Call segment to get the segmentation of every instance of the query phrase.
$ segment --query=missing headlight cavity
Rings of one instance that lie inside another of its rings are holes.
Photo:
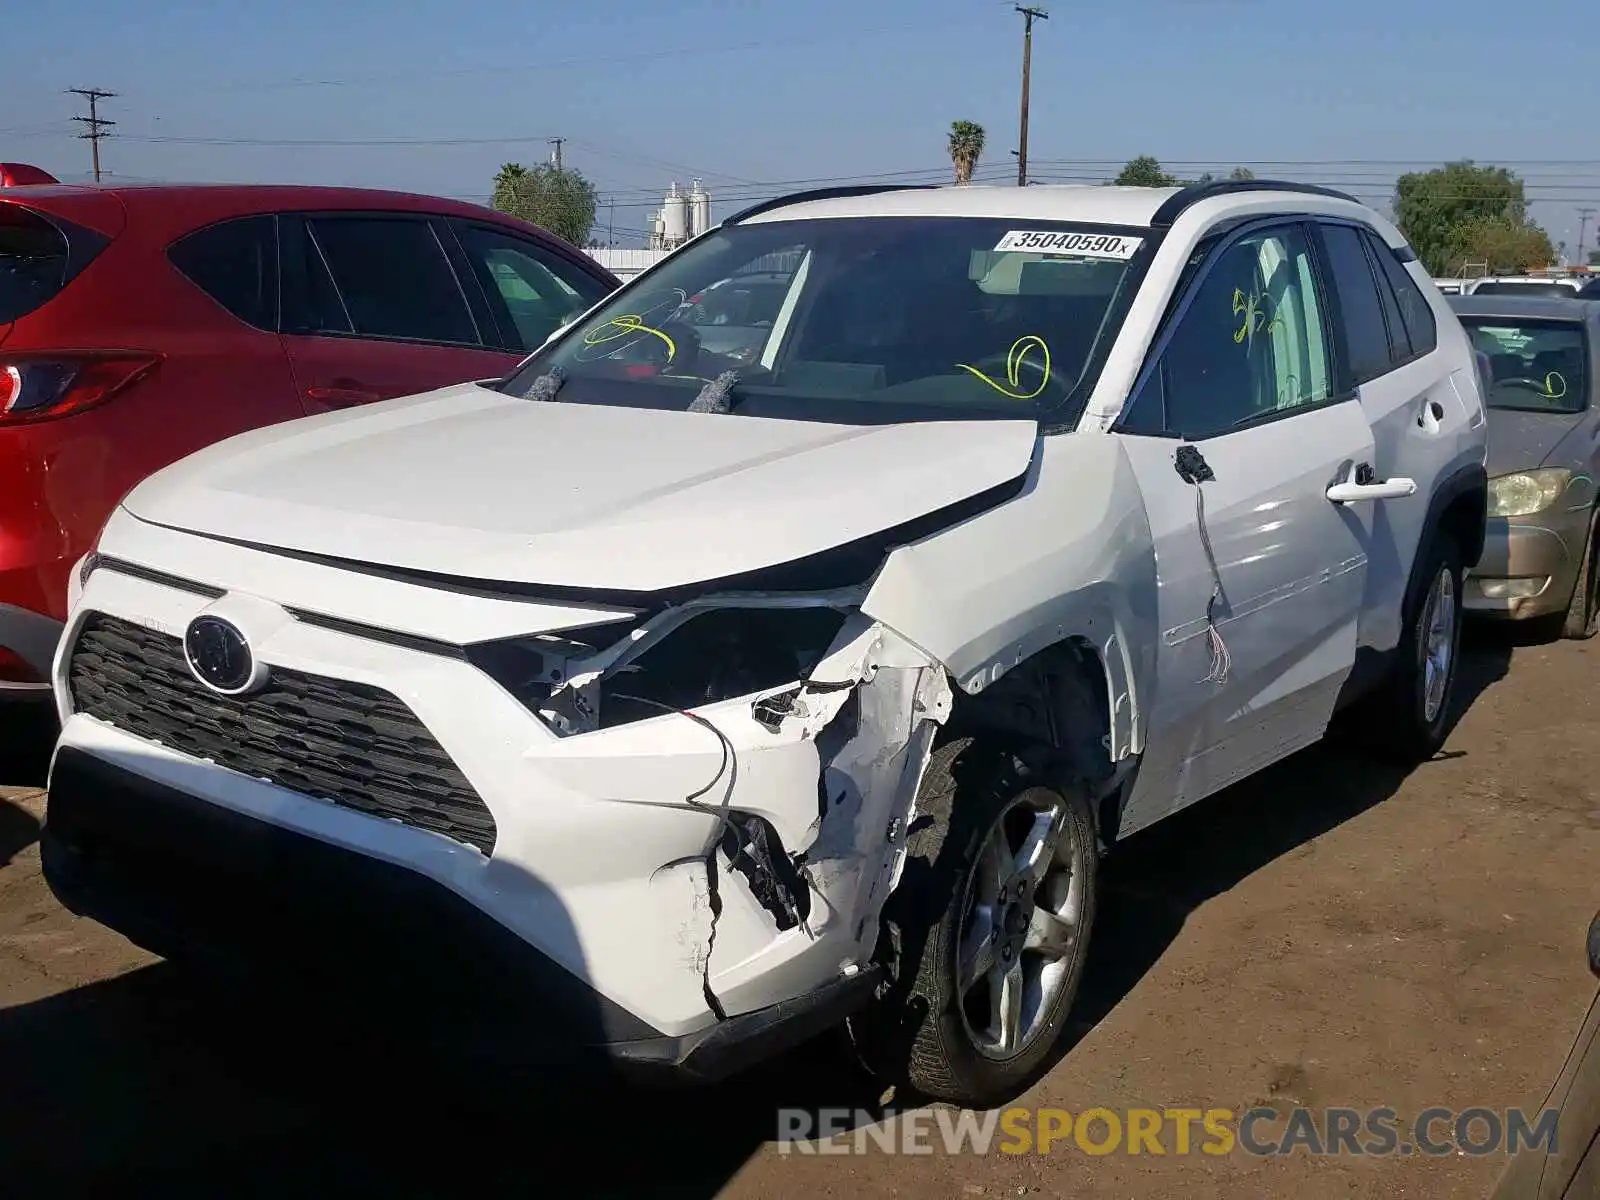
[[[613,679],[626,681],[627,696],[614,692],[603,697],[599,724],[609,727],[660,715],[661,709],[686,710],[803,680],[815,669],[844,624],[845,613],[835,608],[801,607],[717,608],[690,617],[655,644],[616,671]]]
[[[810,914],[810,896],[808,887],[796,864],[786,855],[776,830],[767,820],[757,815],[730,811],[719,846],[728,859],[730,868],[744,878],[755,900],[774,917],[779,931],[786,931],[806,921]]]
[[[466,657],[524,704],[536,706],[546,700],[554,689],[565,681],[571,663],[593,656],[599,647],[612,643],[624,635],[629,625],[623,619],[609,624],[570,631],[557,635],[539,635],[470,644],[465,649]]]

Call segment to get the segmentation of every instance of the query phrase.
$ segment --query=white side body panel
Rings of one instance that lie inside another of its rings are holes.
[[[1197,521],[1195,486],[1179,478],[1173,463],[1174,440],[1131,436],[1125,439],[1149,512],[1161,577],[1156,679],[1147,705],[1148,745],[1119,833],[1133,832],[1319,739],[1325,731],[1354,660],[1372,516],[1371,505],[1340,507],[1327,500],[1326,487],[1372,455],[1371,434],[1358,404],[1348,402],[1196,443],[1217,478],[1202,485],[1206,522],[1222,587],[1213,615],[1228,661],[1222,670],[1205,614],[1216,585]]]
[[[1385,502],[1376,506],[1371,562],[1363,608],[1361,644],[1364,649],[1391,650],[1399,642],[1405,590],[1424,535],[1430,497],[1443,480],[1462,469],[1485,465],[1487,421],[1469,342],[1456,315],[1432,285],[1420,287],[1434,312],[1438,333],[1438,350],[1360,387],[1358,399],[1375,436],[1373,465],[1377,478],[1405,477],[1417,481],[1418,494],[1406,502]],[[1407,270],[1420,285],[1429,281],[1421,267],[1413,262]]]
[[[1156,566],[1149,526],[1137,481],[1118,438],[1083,433],[1042,438],[1037,459],[1021,494],[1006,504],[890,555],[863,604],[863,612],[889,625],[944,665],[962,690],[973,695],[1042,648],[1073,636],[1095,648],[1109,675],[1113,759],[1140,749],[1139,705],[1142,686],[1152,671],[1156,629]]]

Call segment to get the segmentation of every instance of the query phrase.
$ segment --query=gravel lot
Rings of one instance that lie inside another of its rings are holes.
[[[1383,771],[1346,747],[1320,746],[1130,842],[1111,860],[1077,1042],[1024,1103],[1071,1108],[1185,1104],[1243,1109],[1262,1102],[1397,1108],[1538,1105],[1595,990],[1584,964],[1583,933],[1600,900],[1595,673],[1600,643],[1515,647],[1501,636],[1476,637],[1466,664],[1470,705],[1441,757],[1407,776]],[[550,1075],[513,1078],[469,1070],[411,1052],[401,1030],[375,1030],[369,1044],[327,1034],[311,1013],[209,985],[60,910],[37,872],[44,737],[7,712],[0,794],[0,1175],[15,1192],[198,1186],[231,1194],[325,1193],[367,1184],[387,1195],[528,1196],[559,1182],[591,1195],[920,1196],[1297,1197],[1482,1197],[1501,1166],[1497,1158],[1284,1159],[1088,1156],[1059,1146],[1051,1156],[782,1158],[774,1148],[777,1106],[860,1105],[872,1098],[830,1042],[733,1084],[697,1094],[638,1091]]]

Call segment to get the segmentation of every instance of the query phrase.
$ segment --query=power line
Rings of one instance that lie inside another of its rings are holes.
[[[99,148],[100,139],[108,135],[105,131],[117,123],[98,117],[97,102],[102,99],[114,98],[117,93],[95,88],[68,88],[68,94],[76,94],[86,98],[89,106],[89,116],[73,116],[71,120],[84,124],[86,131],[76,136],[91,141],[93,177],[96,183],[101,182],[101,170]]]
[[[964,27],[941,21],[936,27],[925,20],[911,23],[851,30],[847,29],[805,37],[772,38],[710,46],[705,45],[563,59],[524,61],[513,64],[482,64],[477,66],[426,71],[385,71],[330,78],[297,77],[283,80],[237,83],[199,90],[211,93],[261,91],[311,87],[350,87],[401,80],[410,81],[422,78],[479,77],[490,74],[525,75],[534,70],[543,75],[563,69],[724,55],[779,47],[787,49],[858,41],[862,39]]]

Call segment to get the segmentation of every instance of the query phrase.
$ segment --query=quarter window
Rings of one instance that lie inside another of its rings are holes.
[[[589,274],[523,239],[479,225],[461,225],[457,227],[463,249],[486,287],[505,328],[513,350],[531,351],[542,345],[556,330],[603,298],[609,289]]]
[[[1324,322],[1310,246],[1301,227],[1274,228],[1247,235],[1223,249],[1201,281],[1162,354],[1158,372],[1166,431],[1195,439],[1219,435],[1251,423],[1329,401],[1332,391]]]
[[[254,216],[220,223],[187,235],[169,247],[168,256],[173,265],[196,286],[242,322],[262,330],[276,330],[278,318],[276,224],[273,216]]]
[[[476,326],[452,267],[429,222],[416,219],[380,217],[318,217],[308,221],[313,240],[327,266],[355,335],[462,344],[479,344]]]

